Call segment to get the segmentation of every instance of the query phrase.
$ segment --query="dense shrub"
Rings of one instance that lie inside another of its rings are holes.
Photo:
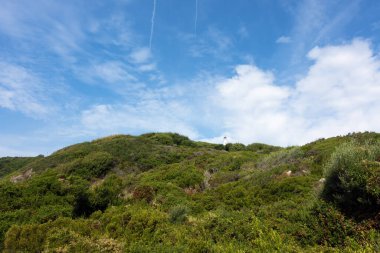
[[[187,215],[189,211],[189,209],[185,206],[179,205],[181,206],[176,206],[172,208],[169,212],[169,218],[170,222],[175,223],[181,223],[185,221],[187,217]]]
[[[143,178],[147,182],[163,182],[175,184],[179,187],[183,188],[195,186],[201,184],[203,180],[203,173],[198,169],[194,166],[190,164],[172,164],[174,165],[162,166],[155,171],[151,171],[146,173]]]
[[[281,147],[268,145],[266,144],[258,143],[254,143],[252,144],[248,144],[250,145],[246,146],[246,150],[247,150],[263,154],[268,154],[272,152],[277,151],[281,149]]]
[[[105,252],[114,253],[121,253],[123,248],[122,244],[110,238],[103,238],[97,239],[82,235],[76,232],[69,229],[56,228],[50,231],[46,239],[46,242],[44,246],[44,252],[77,252],[84,253],[88,252],[101,253]]]
[[[108,152],[102,152],[94,152],[89,154],[83,158],[75,160],[75,161],[71,169],[71,171],[74,175],[78,175],[84,178],[89,179],[96,177],[101,177],[105,175],[110,169],[114,167],[115,163],[114,159]]]
[[[154,199],[155,193],[153,187],[144,185],[140,185],[142,186],[138,186],[133,190],[132,195],[133,199],[138,200],[142,200],[148,203],[149,203]]]
[[[175,145],[191,146],[195,146],[193,142],[187,137],[176,133],[172,134],[171,135],[171,136]]]
[[[380,143],[360,145],[354,142],[350,142],[342,145],[335,151],[325,169],[326,181],[322,194],[325,199],[334,203],[348,213],[352,215],[361,215],[360,213],[378,212],[380,209]]]
[[[216,144],[214,147],[214,149],[219,150],[225,150],[225,146],[222,144]]]
[[[355,230],[355,226],[353,222],[345,217],[342,213],[337,210],[331,205],[322,201],[318,203],[312,208],[310,216],[308,218],[307,223],[312,231],[309,235],[311,243],[316,243],[321,245],[338,246],[343,246],[345,243],[347,238],[350,237],[357,236],[357,232]]]
[[[32,252],[30,253],[37,252],[42,252],[43,249],[44,239],[46,236],[47,230],[47,226],[40,226],[36,224],[32,224],[28,225],[18,226],[13,226],[7,231],[4,243],[4,251],[7,252]]]
[[[77,192],[75,196],[73,210],[73,216],[76,217],[86,217],[90,215],[93,211],[93,209],[89,198],[90,198],[89,192],[86,190],[82,190],[84,191]]]
[[[225,150],[230,151],[244,151],[246,148],[244,144],[238,143],[229,143],[225,146]]]
[[[254,233],[257,231],[253,231],[251,221],[252,221],[250,215],[247,215],[240,212],[227,212],[224,210],[219,210],[214,213],[210,213],[206,217],[203,225],[206,230],[213,241],[218,242],[234,240],[243,241],[251,241],[254,237]]]
[[[155,141],[161,144],[166,145],[188,146],[196,146],[196,144],[187,137],[179,134],[177,133],[147,133],[149,134],[144,134],[140,136],[146,138],[147,138]]]
[[[108,170],[109,170],[114,166],[115,162],[113,158],[109,153],[105,152],[93,152],[95,153],[91,153],[85,157],[83,159],[81,164],[83,167],[91,176],[98,177],[104,176]]]
[[[93,210],[100,210],[104,211],[108,206],[109,205],[115,205],[121,202],[120,198],[118,196],[120,193],[122,189],[123,184],[121,179],[114,175],[110,175],[112,176],[107,177],[99,186],[95,187],[90,196],[90,200]]]

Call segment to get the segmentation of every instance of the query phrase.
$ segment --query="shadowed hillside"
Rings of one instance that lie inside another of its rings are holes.
[[[272,252],[379,252],[380,246],[380,134],[366,132],[319,140],[300,147],[281,148],[257,143],[249,145],[237,144],[220,145],[193,141],[184,136],[170,133],[152,133],[139,136],[116,135],[67,147],[45,157],[23,158],[0,158],[0,249],[6,252]]]

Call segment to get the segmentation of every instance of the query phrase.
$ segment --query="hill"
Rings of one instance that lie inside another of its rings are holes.
[[[380,134],[366,132],[318,140],[303,146],[283,148],[257,143],[246,146],[242,144],[229,144],[225,146],[193,141],[184,136],[170,133],[154,133],[138,136],[116,135],[67,147],[45,157],[41,156],[28,158],[0,158],[0,249],[5,252],[339,252],[380,252]]]

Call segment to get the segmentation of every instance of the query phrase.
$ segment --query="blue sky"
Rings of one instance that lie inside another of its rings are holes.
[[[275,0],[271,1],[263,0],[138,0],[82,1],[25,0],[6,1],[1,2],[0,17],[0,156],[16,156],[48,154],[64,146],[113,134],[138,134],[155,131],[168,131],[181,133],[193,139],[220,142],[225,134],[230,141],[246,143],[259,142],[285,146],[302,144],[319,138],[344,134],[354,131],[380,131],[380,58],[380,2],[376,0]]]

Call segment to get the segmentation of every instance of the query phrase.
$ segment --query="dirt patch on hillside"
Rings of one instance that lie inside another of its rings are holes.
[[[33,173],[33,169],[28,169],[30,170],[27,170],[21,174],[20,174],[16,176],[11,177],[10,181],[14,183],[18,183],[26,180],[32,177]]]

